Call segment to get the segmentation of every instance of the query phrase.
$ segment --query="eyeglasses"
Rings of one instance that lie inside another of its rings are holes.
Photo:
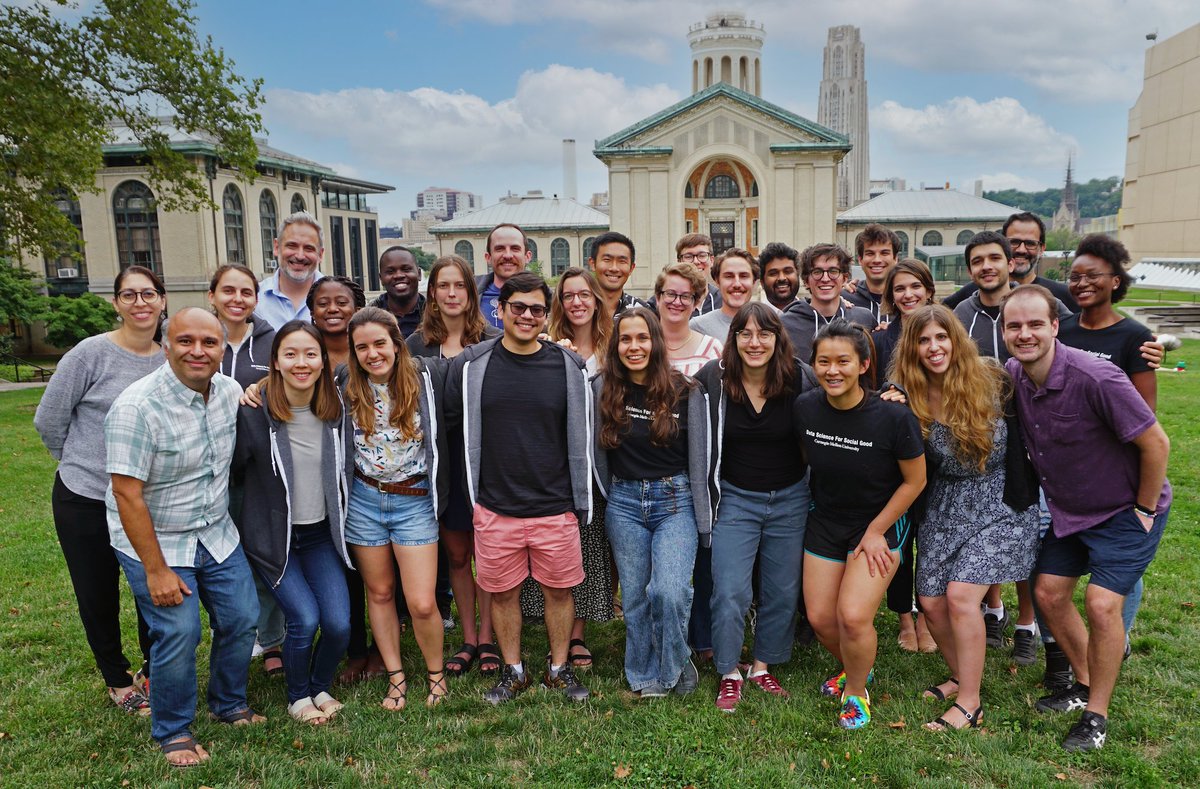
[[[1072,274],[1067,277],[1070,284],[1078,284],[1085,281],[1089,284],[1094,284],[1100,282],[1106,277],[1116,276],[1114,272],[1097,272],[1093,273]]]
[[[735,333],[736,339],[741,342],[749,343],[756,340],[761,343],[773,342],[777,338],[775,332],[764,330],[754,331],[743,329]]]
[[[1032,250],[1037,249],[1040,245],[1040,241],[1037,240],[1009,238],[1008,240],[1011,247],[1014,250],[1023,246]]]
[[[689,263],[696,262],[709,262],[712,258],[711,253],[705,252],[698,253],[684,253],[679,258],[680,261]]]
[[[683,305],[691,305],[695,300],[695,296],[691,293],[681,293],[673,291],[662,291],[660,294],[662,301],[667,302],[676,301]]]
[[[594,299],[594,295],[589,291],[577,291],[579,292],[563,293],[560,300],[564,303],[568,303],[572,301],[578,301],[581,303],[586,304],[591,303]]]
[[[148,289],[137,291],[130,289],[122,290],[117,293],[117,298],[122,304],[131,305],[135,303],[140,296],[144,304],[151,305],[156,303],[161,299],[161,294],[157,291],[153,289]]]
[[[542,305],[527,304],[518,302],[502,302],[515,316],[522,316],[528,311],[531,316],[535,318],[543,318],[547,313],[547,308]]]
[[[841,268],[815,268],[810,271],[809,276],[813,279],[818,281],[825,278],[834,280],[844,275]]]

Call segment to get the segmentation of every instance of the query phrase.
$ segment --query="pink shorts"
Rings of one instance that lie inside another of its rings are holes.
[[[482,590],[495,593],[516,589],[530,573],[536,581],[550,588],[572,588],[584,580],[578,521],[574,513],[534,518],[515,518],[496,513],[476,503],[473,514],[474,540],[477,582]]]

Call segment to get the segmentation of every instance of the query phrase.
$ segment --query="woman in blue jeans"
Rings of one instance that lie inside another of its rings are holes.
[[[244,549],[252,566],[271,591],[287,622],[282,653],[290,715],[296,720],[313,725],[326,723],[343,705],[328,693],[335,671],[349,639],[349,601],[343,567],[349,563],[344,536],[352,445],[345,431],[343,405],[335,387],[327,353],[319,331],[305,321],[291,321],[279,329],[272,344],[268,377],[261,391],[265,407],[241,406],[233,470],[244,475],[244,501],[237,521]]]
[[[605,524],[621,580],[626,631],[625,673],[630,687],[644,699],[663,697],[672,689],[681,696],[695,689],[699,675],[689,656],[687,630],[692,600],[691,578],[698,541],[708,539],[711,526],[707,478],[708,419],[706,395],[693,381],[671,368],[659,321],[651,310],[635,306],[616,317],[603,372],[592,382],[596,393],[597,480],[608,501]]]
[[[710,395],[710,416],[715,452],[713,467],[715,521],[712,534],[712,629],[715,666],[721,677],[715,705],[724,712],[733,712],[741,698],[744,681],[738,667],[745,632],[745,619],[752,600],[752,576],[758,559],[759,597],[749,682],[771,695],[786,698],[788,694],[769,670],[770,665],[790,660],[799,592],[805,528],[810,500],[805,463],[793,437],[793,403],[799,394],[818,387],[810,366],[794,358],[791,342],[775,311],[764,303],[750,302],[735,314],[722,358],[708,363],[696,376]]]

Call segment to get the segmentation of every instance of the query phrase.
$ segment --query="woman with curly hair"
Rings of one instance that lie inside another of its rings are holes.
[[[952,312],[941,305],[929,305],[906,316],[893,361],[892,381],[903,387],[924,436],[931,479],[917,560],[916,587],[930,628],[950,671],[950,678],[925,690],[924,697],[943,701],[958,697],[951,709],[926,726],[934,730],[979,726],[983,714],[980,689],[985,653],[985,626],[980,606],[991,584],[1027,579],[1032,571],[1038,548],[1037,483],[1025,451],[1011,401],[1011,379],[1001,366],[979,356],[976,346]]]

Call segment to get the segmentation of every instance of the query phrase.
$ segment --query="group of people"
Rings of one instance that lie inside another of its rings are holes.
[[[287,712],[303,724],[324,725],[344,706],[331,693],[341,659],[365,660],[364,608],[386,683],[382,707],[402,710],[410,686],[400,651],[401,615],[409,617],[427,672],[425,705],[437,706],[472,665],[496,679],[483,698],[501,705],[539,682],[576,702],[590,696],[577,671],[591,664],[586,622],[611,618],[618,584],[626,634],[625,681],[642,700],[693,693],[706,660],[719,674],[716,707],[733,713],[747,684],[780,699],[790,695],[770,669],[790,660],[794,641],[811,632],[837,663],[818,691],[839,701],[838,724],[851,730],[869,724],[880,602],[899,614],[901,646],[941,651],[950,674],[922,694],[952,704],[929,729],[977,728],[984,716],[981,687],[986,647],[1006,644],[1000,583],[1019,582],[1013,659],[1028,665],[1046,642],[1045,711],[1084,710],[1063,743],[1069,751],[1103,746],[1109,705],[1144,573],[1158,546],[1172,498],[1165,474],[1169,443],[1154,415],[1154,369],[1163,352],[1146,330],[1113,308],[1129,287],[1125,248],[1102,235],[1083,239],[1065,287],[1036,276],[1045,228],[1034,214],[1014,214],[1001,231],[976,234],[965,251],[973,282],[954,311],[936,301],[930,269],[900,255],[900,238],[882,225],[867,226],[855,243],[865,279],[850,282],[851,254],[835,244],[765,246],[759,257],[736,247],[715,256],[708,236],[685,235],[645,303],[624,289],[636,265],[633,241],[613,231],[594,239],[587,268],[567,268],[553,288],[533,272],[524,231],[502,224],[488,235],[484,276],[456,255],[436,260],[423,295],[413,254],[393,246],[378,261],[385,293],[369,305],[354,280],[321,276],[322,227],[304,211],[285,218],[274,244],[279,270],[261,284],[245,266],[221,266],[208,288],[213,312],[187,307],[166,318],[166,289],[152,270],[126,267],[113,284],[119,327],[81,343],[64,356],[34,419],[58,466],[51,502],[89,644],[114,704],[151,718],[152,733],[170,764],[187,767],[209,758],[192,734],[201,601],[212,624],[208,708],[215,719],[238,726],[263,721],[245,699],[255,639],[286,676]],[[118,574],[123,570],[137,603],[143,665],[132,674],[120,646]],[[437,589],[440,552],[462,624],[463,643],[448,660]],[[523,662],[521,627],[530,615],[544,616],[550,651],[540,669]],[[1071,595],[1083,574],[1089,575],[1085,626]],[[748,616],[754,624],[749,663],[741,663]]]

